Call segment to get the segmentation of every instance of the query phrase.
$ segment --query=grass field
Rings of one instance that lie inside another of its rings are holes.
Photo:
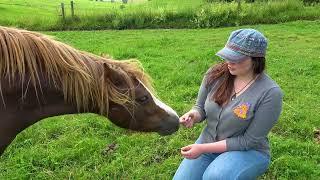
[[[179,153],[179,148],[194,142],[205,124],[199,124],[192,129],[181,128],[178,132],[171,136],[163,137],[153,133],[149,134],[136,133],[118,128],[103,117],[92,114],[82,114],[78,115],[69,115],[49,118],[29,128],[20,134],[2,156],[0,160],[0,179],[171,179],[182,158]],[[314,130],[320,128],[320,62],[320,21],[300,21],[285,24],[248,26],[263,31],[269,40],[269,45],[267,59],[267,72],[281,87],[284,93],[284,100],[283,111],[280,119],[270,136],[272,151],[272,164],[268,171],[261,179],[320,179],[320,145],[314,138]],[[117,59],[138,58],[148,73],[153,77],[155,88],[162,100],[173,107],[180,115],[189,110],[194,103],[203,74],[212,64],[216,63],[214,53],[223,47],[229,33],[237,27],[228,28],[191,30],[143,30],[44,32],[79,49],[97,54],[106,53]],[[117,144],[113,150],[107,146]]]
[[[70,0],[5,0],[1,0],[0,5],[0,25],[5,26],[12,26],[19,27],[31,30],[90,30],[113,29],[132,29],[155,28],[198,28],[219,27],[243,25],[254,24],[270,24],[286,22],[298,20],[319,20],[320,16],[320,5],[310,6],[304,6],[302,0],[271,0],[267,2],[263,0],[256,0],[255,3],[243,3],[239,9],[237,2],[228,3],[218,2],[212,3],[208,3],[204,0],[196,0],[192,1],[188,0],[129,0],[129,3],[125,5],[117,1],[116,3],[85,0],[75,0],[74,9],[75,17],[71,18]],[[62,20],[60,4],[61,2],[65,3],[65,9],[66,19]]]

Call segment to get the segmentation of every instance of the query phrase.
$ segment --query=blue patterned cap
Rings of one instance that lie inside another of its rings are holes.
[[[248,57],[265,57],[266,53],[267,44],[267,40],[265,36],[261,33],[258,31],[254,29],[238,29],[240,30],[233,31],[230,36],[224,48],[217,52],[216,55],[222,58],[222,59],[237,63],[247,58]]]

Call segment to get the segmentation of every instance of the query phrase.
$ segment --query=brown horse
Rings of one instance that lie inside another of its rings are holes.
[[[169,107],[156,98],[151,87],[150,78],[146,75],[137,60],[118,61],[77,50],[65,44],[39,33],[0,26],[0,156],[6,147],[10,144],[17,134],[26,128],[44,118],[57,115],[90,112],[99,114],[108,118],[115,124],[121,127],[138,131],[149,132],[157,132],[162,135],[167,135],[177,131],[179,126],[177,113]]]

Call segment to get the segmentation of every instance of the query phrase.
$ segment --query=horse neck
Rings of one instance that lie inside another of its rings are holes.
[[[45,73],[39,71],[39,84],[37,88],[33,87],[29,81],[27,80],[22,81],[19,77],[15,77],[15,79],[11,79],[11,83],[9,83],[9,79],[5,78],[0,78],[0,85],[4,99],[4,103],[0,95],[0,114],[11,111],[11,112],[15,111],[18,112],[15,117],[23,121],[28,122],[28,124],[33,124],[38,121],[45,118],[55,116],[67,114],[82,113],[90,112],[93,113],[97,113],[100,111],[93,109],[89,110],[85,110],[79,109],[73,104],[66,102],[64,96],[62,89],[61,84],[54,86]],[[83,59],[83,60],[89,69],[95,73],[94,77],[100,77],[100,73],[102,76],[102,68],[101,64],[94,61],[89,58]]]
[[[0,156],[9,144],[10,144],[17,134],[33,124],[43,119],[48,117],[55,116],[63,114],[72,114],[77,112],[76,108],[72,105],[65,103],[63,95],[60,91],[52,87],[47,85],[45,79],[41,78],[42,92],[38,91],[37,94],[35,90],[31,85],[28,89],[28,91],[22,91],[22,89],[26,89],[27,83],[23,84],[19,83],[19,82],[16,78],[9,87],[8,79],[2,78],[0,79],[2,94],[4,99],[2,99],[0,95]],[[26,92],[23,97],[22,92]]]
[[[55,88],[49,84],[47,79],[40,75],[41,90],[37,90],[30,84],[26,81],[25,83],[18,83],[21,82],[18,78],[13,81],[12,80],[10,86],[8,80],[4,78],[1,78],[1,82],[2,92],[4,99],[0,98],[0,117],[2,117],[0,121],[1,125],[5,124],[18,132],[19,132],[31,125],[45,118],[65,114],[72,114],[78,112],[75,106],[65,102],[63,94],[59,89]]]

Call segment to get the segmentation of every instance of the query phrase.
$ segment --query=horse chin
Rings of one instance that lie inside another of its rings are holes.
[[[173,129],[169,130],[171,129],[167,130],[161,130],[157,132],[159,135],[164,136],[170,135],[177,131],[179,129],[177,128],[178,129]]]

